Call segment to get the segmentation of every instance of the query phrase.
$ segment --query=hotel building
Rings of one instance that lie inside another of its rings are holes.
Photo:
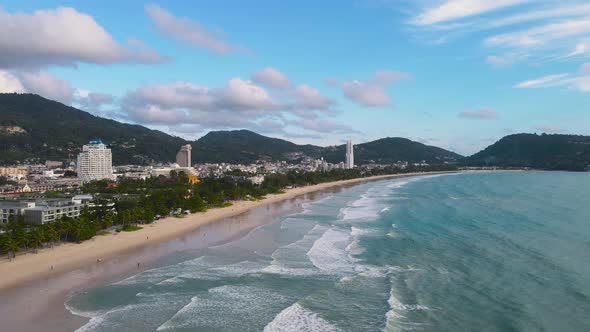
[[[101,140],[90,141],[87,145],[83,145],[82,152],[78,155],[77,164],[77,170],[78,176],[83,183],[92,181],[106,179],[111,180],[113,179],[112,162],[112,153]]]
[[[350,169],[354,168],[354,145],[353,145],[351,140],[348,140],[346,144],[346,160],[345,165],[346,169]]]

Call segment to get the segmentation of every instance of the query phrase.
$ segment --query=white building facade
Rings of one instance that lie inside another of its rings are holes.
[[[176,158],[176,163],[181,167],[191,167],[191,154],[192,146],[189,144],[181,146],[181,150],[177,153]]]
[[[78,156],[77,163],[77,170],[78,176],[83,183],[92,181],[105,179],[110,180],[114,179],[112,167],[112,153],[101,140],[97,140],[87,143],[89,144],[83,146],[82,151]]]
[[[347,169],[351,169],[354,168],[354,145],[353,145],[351,140],[348,140],[346,146],[346,159],[345,166]]]

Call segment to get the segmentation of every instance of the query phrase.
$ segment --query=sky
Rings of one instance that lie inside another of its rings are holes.
[[[387,137],[405,137],[469,156],[506,135],[519,132],[579,134],[590,135],[590,1],[544,0],[421,0],[229,1],[42,1],[3,0],[0,6],[0,92],[32,92],[104,117],[145,126],[193,140],[212,130],[245,129],[295,142],[322,145],[340,144],[350,138],[356,143]]]

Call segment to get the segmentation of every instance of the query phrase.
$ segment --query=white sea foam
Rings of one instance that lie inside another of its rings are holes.
[[[266,325],[263,331],[266,332],[314,332],[318,331],[327,332],[336,332],[341,330],[338,327],[324,319],[317,314],[305,308],[301,304],[295,303],[282,311],[271,322]]]
[[[383,198],[389,196],[390,192],[389,186],[380,185],[380,186],[370,188],[356,200],[353,201],[340,210],[340,219],[345,221],[358,220],[373,220],[379,217],[380,214],[388,210],[389,208]]]
[[[302,207],[303,211],[295,213],[294,215],[302,215],[311,214],[316,206],[325,204],[328,201],[335,197],[331,194],[330,196],[324,197],[318,200],[305,202],[301,204],[301,209]]]
[[[307,253],[307,255],[314,266],[315,266],[322,271],[335,274],[348,273],[352,271],[352,263],[345,249],[350,244],[351,238],[348,232],[334,228],[331,228],[324,233],[318,240],[316,240],[311,248]]]
[[[86,311],[80,310],[72,306],[66,301],[64,304],[65,308],[72,314],[78,316],[87,318],[91,319],[87,323],[76,330],[76,332],[80,332],[91,331],[104,322],[103,316],[107,311],[102,310],[96,311]]]
[[[406,317],[402,314],[405,312],[414,311],[420,311],[431,310],[426,306],[415,304],[405,304],[401,302],[395,297],[394,293],[394,289],[391,289],[389,298],[388,302],[390,309],[386,314],[386,326],[385,331],[394,330],[393,327],[400,319],[404,319]],[[415,326],[417,325],[411,322],[404,322],[403,325],[406,326]]]
[[[73,314],[91,319],[87,323],[76,330],[76,332],[81,332],[107,330],[123,330],[126,322],[140,322],[149,324],[157,324],[158,317],[157,313],[162,313],[163,308],[172,309],[181,303],[181,298],[176,294],[169,293],[151,294],[138,293],[136,296],[140,302],[116,307],[106,310],[98,310],[93,312],[77,310],[66,302],[65,307]]]
[[[126,285],[142,284],[146,283],[151,284],[156,284],[173,279],[188,269],[192,270],[203,269],[213,266],[215,266],[213,262],[209,261],[207,256],[200,256],[200,257],[173,265],[146,270],[122,280],[112,283],[111,285],[123,286]]]
[[[400,236],[399,235],[396,230],[397,229],[397,225],[396,224],[392,224],[391,229],[386,235],[392,238],[396,238]]]
[[[226,285],[210,289],[208,293],[201,296],[195,296],[183,307],[178,311],[167,321],[159,326],[157,331],[164,331],[182,329],[189,330],[226,330],[239,331],[242,326],[250,326],[261,321],[269,321],[273,318],[272,313],[278,307],[288,305],[292,300],[287,298],[282,295],[264,288],[256,287]]]
[[[315,242],[327,229],[325,226],[315,225],[310,231],[299,240],[276,249],[271,256],[272,260],[270,265],[262,269],[261,272],[273,274],[296,275],[306,275],[317,274],[316,270],[309,260],[306,254]]]

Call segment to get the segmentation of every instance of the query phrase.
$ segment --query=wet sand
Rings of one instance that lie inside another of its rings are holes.
[[[73,315],[65,309],[64,302],[71,292],[86,288],[134,274],[141,271],[182,261],[199,255],[199,251],[208,247],[228,242],[243,236],[256,227],[266,224],[280,216],[297,211],[303,202],[318,199],[352,185],[369,181],[426,174],[391,175],[334,182],[292,189],[283,194],[270,195],[262,201],[252,202],[240,201],[231,206],[190,215],[184,218],[166,218],[135,232],[98,236],[80,244],[64,244],[32,254],[19,256],[11,262],[5,259],[0,264],[0,320],[4,331],[61,331],[74,330],[86,322],[85,318]]]

